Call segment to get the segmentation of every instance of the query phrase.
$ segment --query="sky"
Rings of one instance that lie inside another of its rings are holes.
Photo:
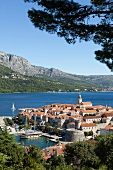
[[[73,44],[67,44],[63,38],[60,38],[53,34],[46,33],[45,31],[41,31],[34,27],[27,15],[27,11],[33,7],[36,7],[36,5],[31,3],[25,3],[24,0],[1,0],[0,3],[0,51],[2,51],[9,54],[13,54],[19,56],[20,56],[28,60],[32,65],[45,67],[48,68],[55,68],[68,73],[80,75],[110,75],[112,74],[111,70],[108,69],[106,65],[101,63],[95,59],[94,51],[100,49],[100,47],[92,42],[85,42]]]

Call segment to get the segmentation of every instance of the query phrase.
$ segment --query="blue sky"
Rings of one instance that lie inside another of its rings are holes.
[[[32,8],[33,4],[28,3],[24,3],[23,0],[1,0],[0,3],[0,51],[3,51],[7,53],[14,54],[18,56],[21,56],[28,60],[32,65],[41,66],[48,68],[55,68],[69,73],[81,75],[109,75],[113,73],[108,69],[106,65],[102,64],[98,61],[95,60],[94,50],[101,48],[97,45],[93,44],[93,42],[91,42],[85,43],[87,42],[78,43],[71,45],[67,44],[63,38],[58,38],[56,35],[52,34],[52,35],[47,33],[43,31],[41,31],[34,27],[27,15],[27,10]]]

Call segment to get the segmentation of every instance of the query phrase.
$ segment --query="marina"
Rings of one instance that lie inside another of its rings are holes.
[[[49,140],[47,143],[46,138],[45,136],[40,136],[37,138],[19,138],[21,137],[17,134],[16,134],[14,135],[13,135],[17,143],[21,144],[23,141],[25,147],[26,146],[32,146],[30,145],[38,146],[42,149],[44,149],[44,148],[56,145],[56,142]]]

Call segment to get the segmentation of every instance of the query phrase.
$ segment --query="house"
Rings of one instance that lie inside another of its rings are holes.
[[[105,117],[109,118],[110,121],[113,117],[113,111],[105,111],[107,112],[102,112],[102,115],[100,116]]]
[[[104,123],[110,124],[108,123],[110,123],[110,119],[106,117],[102,117],[104,118],[101,118],[101,122]]]
[[[36,115],[36,120],[38,121],[39,120],[43,120],[44,112],[33,112],[33,116],[35,117]]]
[[[83,115],[81,116],[89,115],[93,115],[97,113],[97,110],[82,110],[84,109],[80,110],[79,114]]]
[[[101,121],[101,116],[84,116],[83,119],[84,119],[86,123],[91,123],[96,122],[94,123],[99,122]]]
[[[108,124],[105,128],[101,129],[100,130],[100,134],[104,135],[104,136],[109,133],[112,134],[113,134],[113,126],[109,125]]]
[[[42,150],[42,154],[43,158],[47,160],[48,159],[54,156],[63,155],[64,153],[65,144],[58,143],[60,144],[57,145],[48,147]]]
[[[82,123],[81,125],[81,129],[85,132],[93,131],[93,133],[96,133],[97,129],[97,127],[96,123]]]

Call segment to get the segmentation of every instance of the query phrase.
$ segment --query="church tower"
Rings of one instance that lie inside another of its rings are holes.
[[[78,104],[81,104],[82,102],[82,98],[80,94],[79,93],[78,100]]]

